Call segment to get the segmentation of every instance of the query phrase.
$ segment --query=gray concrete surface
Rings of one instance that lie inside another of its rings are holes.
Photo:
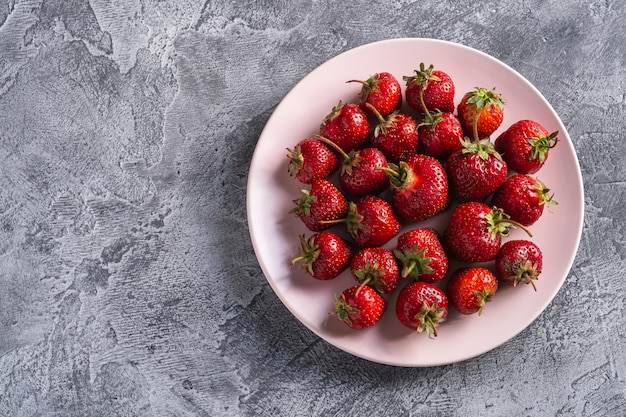
[[[626,172],[625,118],[626,6],[622,1],[419,1],[341,2],[319,1],[88,0],[1,0],[0,5],[0,416],[357,416],[626,416],[625,228]],[[459,42],[491,54],[516,69],[537,86],[565,122],[579,155],[586,191],[586,213],[581,245],[572,270],[556,299],[532,325],[508,343],[478,358],[443,367],[416,369],[382,366],[353,357],[320,340],[289,314],[265,280],[253,252],[247,229],[245,199],[248,165],[261,129],[282,97],[313,68],[341,52],[369,42],[396,37],[429,37]]]

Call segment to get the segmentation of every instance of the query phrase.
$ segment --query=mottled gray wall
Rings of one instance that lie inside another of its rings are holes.
[[[142,0],[1,0],[0,9],[0,416],[432,415],[573,415],[617,416],[626,414],[625,297],[626,239],[625,234],[626,166],[624,83],[626,10],[622,1],[382,1],[378,2]],[[345,354],[317,338],[288,313],[265,280],[254,256],[246,222],[245,196],[248,166],[257,138],[276,104],[300,79],[322,62],[352,47],[377,40],[399,37],[431,37],[459,42],[484,51],[512,66],[537,86],[565,122],[579,155],[586,189],[586,215],[581,247],[565,286],[540,318],[512,341],[479,358],[441,368],[405,369],[373,364]]]

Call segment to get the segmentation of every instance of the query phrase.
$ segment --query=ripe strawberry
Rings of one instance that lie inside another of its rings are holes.
[[[419,141],[419,148],[421,152],[436,158],[446,158],[454,152],[463,148],[462,141],[464,137],[464,132],[459,119],[456,115],[450,112],[442,112],[438,111],[426,113],[424,120],[418,127]]]
[[[512,169],[519,173],[526,174],[531,174],[537,172],[544,164],[548,157],[549,150],[555,146],[558,140],[558,130],[550,134],[541,124],[532,120],[520,120],[512,125],[505,131],[499,135],[495,142],[495,146]]]
[[[529,226],[533,224],[541,217],[545,206],[549,206],[557,203],[550,194],[550,190],[538,179],[533,178],[525,174],[514,174],[506,180],[502,187],[495,192],[491,204],[500,208],[513,220],[525,226]]]
[[[369,247],[381,247],[399,233],[401,224],[389,203],[385,200],[379,197],[372,195],[367,195],[354,202],[349,203],[347,218],[345,220],[348,232],[355,240],[358,246],[362,248]]]
[[[301,198],[292,201],[297,205],[289,212],[298,216],[309,230],[314,231],[322,231],[327,229],[332,226],[328,222],[340,219],[346,216],[348,208],[348,203],[345,197],[337,188],[334,184],[327,180],[318,180],[312,184],[310,188],[301,190]]]
[[[420,63],[420,70],[415,70],[415,75],[411,76],[404,76],[403,78],[407,85],[405,94],[408,105],[418,112],[423,113],[430,111],[439,110],[443,112],[453,112],[455,107],[454,103],[455,87],[453,81],[447,73],[439,70],[435,70],[432,64],[426,69],[424,63]]]
[[[443,242],[448,252],[461,261],[474,262],[484,262],[494,260],[501,245],[501,236],[508,236],[510,227],[518,227],[531,234],[524,226],[512,220],[500,209],[495,207],[491,208],[483,203],[475,202],[468,202],[459,205],[453,212],[444,233]]]
[[[429,337],[437,337],[437,327],[447,319],[449,308],[449,302],[445,293],[439,288],[431,284],[424,282],[413,282],[402,288],[398,296],[396,304],[396,314],[400,322],[407,327],[415,329],[420,333],[425,331]]]
[[[449,202],[448,187],[448,180],[444,168],[437,159],[423,154],[417,154],[404,161],[400,161],[399,165],[391,164],[386,171],[390,178],[391,186],[393,191],[392,204],[396,212],[401,216],[412,221],[420,221],[431,217],[441,212],[447,207]]]
[[[378,292],[382,294],[388,293],[394,290],[397,286],[400,274],[398,265],[392,251],[388,249],[380,247],[374,248],[365,248],[356,253],[352,259],[350,265],[350,270],[353,277],[360,283],[372,287]]]
[[[323,231],[313,235],[307,239],[304,234],[300,236],[300,242],[301,246],[299,256],[295,258],[291,261],[292,265],[298,262],[302,262],[302,267],[314,278],[320,280],[329,280],[335,278],[344,270],[348,267],[353,253],[353,250],[350,244],[335,233],[328,231]]]
[[[418,127],[416,122],[410,115],[398,112],[393,112],[385,118],[375,112],[379,121],[378,125],[374,129],[372,140],[372,144],[383,152],[383,153],[389,160],[394,161],[405,160],[418,152]]]
[[[531,284],[536,292],[535,281],[541,273],[542,269],[542,253],[539,247],[531,241],[525,240],[512,240],[503,244],[498,253],[495,262],[497,276],[503,281],[511,285],[516,286],[522,283]]]
[[[346,82],[357,82],[362,84],[359,103],[362,109],[367,113],[374,116],[371,110],[367,104],[372,106],[383,116],[390,114],[400,107],[402,102],[402,93],[400,84],[394,75],[388,72],[381,72],[370,76],[367,80],[351,80]]]
[[[484,88],[476,88],[475,90],[465,94],[457,106],[457,111],[459,118],[467,136],[483,139],[488,137],[499,128],[502,123],[504,116],[503,109],[504,101],[501,95],[492,90],[488,90]]]
[[[335,296],[335,309],[331,314],[336,316],[352,329],[359,330],[368,328],[377,323],[386,309],[386,300],[371,287],[358,285],[349,288],[343,291],[340,296]]]
[[[357,104],[349,103],[344,103],[340,101],[322,121],[319,132],[320,136],[324,137],[332,141],[346,152],[362,147],[369,139],[370,131],[369,123],[366,115],[361,108]]]
[[[497,277],[488,269],[481,267],[467,267],[459,269],[453,273],[446,287],[446,292],[452,305],[461,313],[467,315],[477,313],[481,315],[487,302],[491,301],[498,288],[498,284]]]
[[[301,141],[292,149],[287,148],[289,161],[288,170],[290,175],[305,184],[311,184],[317,180],[326,178],[338,169],[339,165],[339,160],[335,153],[323,143],[316,139],[312,138],[306,138]]]
[[[346,193],[353,197],[357,197],[369,194],[379,194],[389,187],[389,178],[382,169],[388,167],[387,161],[382,151],[376,148],[371,148],[355,149],[347,153],[333,142],[321,136],[316,137],[325,143],[335,150],[343,160],[339,181],[340,186]]]
[[[397,246],[394,253],[403,267],[401,274],[403,278],[408,277],[425,282],[432,283],[440,281],[445,275],[448,269],[448,259],[437,233],[433,228],[419,228],[405,232],[399,236]]]
[[[475,201],[482,201],[489,195],[495,191],[505,182],[507,175],[507,165],[488,139],[480,141],[461,140],[463,148],[452,153],[447,160],[446,169],[453,193],[460,202]]]

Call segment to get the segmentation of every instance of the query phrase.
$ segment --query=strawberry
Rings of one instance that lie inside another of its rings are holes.
[[[464,137],[464,132],[459,119],[456,115],[450,112],[438,112],[430,112],[425,114],[424,119],[418,128],[419,140],[419,148],[421,152],[436,158],[446,158],[453,152],[463,148],[462,141]]]
[[[547,130],[540,124],[532,120],[520,120],[512,125],[500,135],[498,137],[495,142],[495,146],[512,169],[519,173],[526,174],[536,173],[545,163],[548,157],[549,150],[555,146],[558,140],[558,131],[549,134]]]
[[[496,276],[489,270],[483,267],[464,267],[455,271],[450,278],[446,287],[446,292],[451,304],[461,313],[467,315],[477,313],[481,315],[487,302],[491,301],[498,288],[498,281]]]
[[[301,246],[299,256],[291,260],[292,266],[298,262],[302,262],[302,266],[310,276],[319,280],[329,280],[335,278],[344,270],[348,267],[353,253],[353,249],[349,243],[336,234],[330,231],[323,231],[313,235],[307,239],[304,234],[300,236],[300,242]]]
[[[494,194],[491,204],[500,208],[512,219],[525,226],[529,226],[535,223],[541,216],[546,206],[558,204],[550,194],[550,190],[539,180],[525,174],[514,174],[506,180],[504,184]]]
[[[507,175],[507,165],[488,139],[473,142],[465,138],[461,141],[463,148],[452,153],[448,158],[446,164],[446,169],[453,193],[460,202],[477,201],[482,201],[489,195],[495,191],[505,182]]]
[[[459,118],[467,136],[483,139],[488,137],[499,128],[502,123],[504,116],[503,109],[504,105],[504,101],[501,95],[495,92],[495,89],[490,90],[478,87],[474,90],[465,94],[457,106],[457,111]]]
[[[394,290],[397,286],[400,274],[398,265],[392,251],[388,249],[380,247],[374,248],[365,248],[356,253],[352,259],[350,265],[350,271],[353,277],[360,283],[372,287],[381,294],[385,294]]]
[[[379,197],[372,195],[367,195],[354,202],[349,203],[348,213],[345,221],[348,232],[355,240],[358,246],[362,248],[369,247],[377,247],[382,246],[399,233],[401,226],[400,222],[393,210],[391,205],[385,200]]]
[[[385,170],[389,176],[393,192],[392,203],[395,210],[400,216],[412,221],[420,221],[432,217],[447,208],[449,202],[448,187],[448,180],[444,168],[437,159],[423,154],[417,154],[404,161],[400,161],[398,165],[389,164],[389,169]]]
[[[416,122],[410,115],[398,112],[393,112],[385,118],[374,110],[373,111],[377,116],[379,123],[375,126],[372,138],[372,145],[380,149],[387,158],[392,161],[405,160],[418,152],[418,127]]]
[[[351,80],[346,82],[356,82],[362,84],[359,103],[362,109],[367,113],[374,116],[369,106],[373,106],[376,111],[382,115],[387,115],[393,112],[401,106],[402,102],[402,93],[400,84],[394,75],[388,72],[381,72],[370,76],[367,80]]]
[[[344,103],[339,101],[338,105],[334,107],[330,113],[324,118],[320,126],[319,135],[332,141],[346,152],[362,147],[369,139],[370,131],[369,123],[366,115],[359,105],[352,103]]]
[[[338,169],[339,165],[339,160],[335,153],[323,143],[313,138],[306,138],[301,141],[292,149],[287,148],[289,161],[288,168],[289,174],[305,184],[311,184],[317,180],[326,178]]]
[[[368,328],[377,323],[386,309],[386,300],[371,287],[358,285],[349,288],[343,291],[340,296],[335,296],[335,309],[330,315],[334,315],[352,329],[359,330]]]
[[[289,212],[298,216],[309,230],[314,231],[320,231],[328,229],[332,225],[327,222],[343,218],[347,214],[348,206],[348,202],[344,196],[333,183],[327,180],[318,180],[311,185],[309,189],[305,189],[301,190],[301,198],[292,201],[297,205]]]
[[[353,197],[357,197],[369,194],[379,194],[389,187],[389,178],[382,169],[388,167],[387,161],[382,151],[376,148],[371,148],[355,149],[347,153],[334,143],[326,138],[319,136],[315,136],[335,150],[343,160],[339,181],[341,188],[348,194]]]
[[[440,281],[446,274],[448,267],[448,259],[437,233],[433,228],[419,228],[405,232],[399,236],[397,246],[394,253],[403,267],[401,274],[403,278],[407,277],[425,282],[432,283]]]
[[[424,63],[420,63],[420,70],[415,70],[415,75],[403,77],[407,87],[405,93],[407,104],[412,108],[418,112],[423,113],[430,111],[439,110],[443,112],[453,112],[455,107],[454,103],[455,87],[453,81],[447,73],[439,70],[435,70],[432,64],[426,69]]]
[[[467,202],[459,205],[453,212],[444,233],[443,240],[444,245],[450,253],[459,260],[470,262],[484,262],[494,260],[501,245],[501,236],[508,236],[510,227],[518,227],[525,231],[531,236],[530,232],[522,225],[512,220],[500,209],[495,207],[491,208],[485,204],[477,202]]]
[[[511,285],[516,286],[520,283],[531,284],[536,292],[535,281],[541,273],[542,269],[542,253],[539,247],[531,241],[525,240],[512,240],[503,244],[496,257],[495,263],[497,276],[503,281]]]
[[[396,304],[396,315],[402,324],[412,329],[416,329],[420,333],[426,331],[427,335],[432,338],[437,336],[437,327],[448,317],[449,302],[447,297],[443,290],[431,284],[424,282],[413,282],[403,287],[398,296]]]

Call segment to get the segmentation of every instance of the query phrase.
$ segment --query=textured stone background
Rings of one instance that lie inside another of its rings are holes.
[[[333,1],[73,0],[0,0],[0,416],[254,416],[258,415],[607,416],[626,415],[625,293],[626,245],[626,166],[624,70],[626,63],[626,10],[624,1],[531,0],[523,1]],[[536,322],[508,343],[474,360],[437,368],[405,369],[373,364],[345,354],[317,338],[288,313],[265,280],[254,255],[247,231],[245,197],[248,165],[261,129],[282,97],[309,71],[333,56],[364,43],[396,37],[431,37],[459,42],[484,51],[512,66],[537,86],[564,120],[579,155],[586,191],[585,225],[578,256],[563,289]]]

